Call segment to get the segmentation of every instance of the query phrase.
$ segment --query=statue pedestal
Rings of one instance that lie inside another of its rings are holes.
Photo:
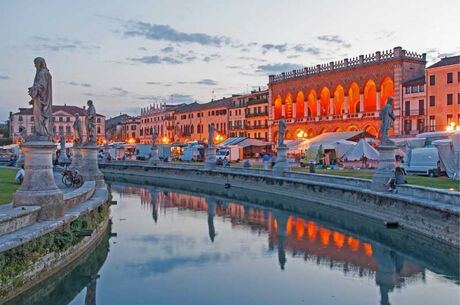
[[[287,159],[287,155],[288,149],[286,146],[281,146],[277,148],[277,158],[273,167],[272,170],[275,176],[276,175],[280,176],[285,172],[286,172],[290,170]]]
[[[152,155],[149,162],[152,165],[156,165],[160,162],[159,155],[158,150],[159,152],[158,148],[154,148],[152,151]]]
[[[65,149],[63,151],[61,148],[61,152],[58,159],[58,163],[64,165],[71,163],[71,162],[67,156]]]
[[[394,177],[395,163],[395,155],[396,147],[392,144],[382,144],[376,147],[379,152],[379,160],[377,168],[373,176],[371,187],[372,190],[377,191],[383,192],[384,191],[388,191],[388,186],[386,185],[390,179],[390,178]]]
[[[16,167],[19,168],[24,165],[24,152],[23,154],[22,149],[19,153],[18,159],[17,159],[16,163]]]
[[[98,165],[98,155],[99,147],[94,144],[86,144],[81,146],[80,150],[81,154],[81,162],[80,166],[81,170],[81,174],[84,182],[87,181],[95,181],[97,186],[102,186],[104,183],[104,176],[100,171]]]
[[[81,150],[80,152],[81,147],[80,145],[74,144],[73,148],[72,149],[72,159],[70,167],[72,169],[81,170]]]
[[[33,141],[24,143],[21,147],[24,157],[25,176],[22,184],[13,197],[13,207],[34,205],[35,206],[41,206],[39,220],[44,220],[62,217],[64,213],[64,200],[62,191],[57,186],[55,182],[53,172],[52,157],[56,149],[56,145],[52,142],[48,141]]]
[[[207,149],[206,147],[205,157],[205,161],[204,168],[210,170],[214,169],[216,166],[216,148],[214,147],[208,147]]]

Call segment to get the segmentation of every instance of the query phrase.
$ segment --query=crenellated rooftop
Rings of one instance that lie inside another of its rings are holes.
[[[282,74],[269,75],[269,83],[274,83],[286,80],[299,78],[322,73],[343,70],[374,64],[379,62],[388,61],[396,59],[405,59],[426,62],[426,53],[420,54],[402,49],[401,47],[396,47],[392,50],[378,51],[374,53],[351,58],[346,58],[339,61],[335,61],[325,64],[320,64],[313,66],[281,73]]]

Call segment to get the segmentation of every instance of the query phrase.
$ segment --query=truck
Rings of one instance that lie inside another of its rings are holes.
[[[419,148],[414,148],[409,150],[406,154],[404,162],[401,167],[408,173],[418,174],[432,176],[439,176],[442,170],[438,151],[436,147],[421,147]]]
[[[217,162],[218,161],[222,161],[226,158],[228,162],[239,162],[241,159],[241,154],[240,150],[244,149],[236,145],[228,145],[230,146],[220,147],[216,155]]]
[[[182,153],[179,157],[179,160],[184,161],[200,161],[204,160],[204,148],[202,144],[198,142],[189,142],[189,143],[184,149]]]
[[[150,144],[137,144],[135,148],[136,160],[148,160],[151,158],[152,154],[152,145]],[[169,144],[158,144],[158,155],[160,159],[160,160],[169,159],[171,158],[171,145]]]

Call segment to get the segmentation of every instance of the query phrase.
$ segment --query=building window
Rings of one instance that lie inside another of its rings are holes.
[[[460,93],[457,93],[457,101],[458,99],[457,103],[460,104]]]
[[[407,86],[405,89],[405,93],[408,94],[412,93],[410,91],[410,86]]]
[[[435,84],[435,75],[430,75],[429,81],[430,85],[430,86],[434,86]]]
[[[23,117],[21,116],[18,117],[19,122],[22,122],[23,121]]]
[[[458,72],[457,73],[457,79],[459,83],[460,81],[460,71]]]
[[[451,72],[447,73],[447,83],[453,83],[453,74],[454,73]]]
[[[447,105],[452,105],[453,103],[453,94],[447,94]]]
[[[413,86],[411,90],[413,92],[411,93],[415,93],[419,92],[418,87],[419,86]]]
[[[70,134],[71,133],[71,129],[70,126],[66,126],[66,134]]]
[[[449,125],[452,121],[453,123],[453,115],[451,114],[447,114],[447,125]]]
[[[410,116],[410,101],[405,101],[405,116]]]
[[[70,122],[70,117],[66,117],[66,121],[69,122]]]
[[[31,122],[34,122],[34,118],[33,115],[30,119]]]
[[[424,119],[418,119],[417,122],[417,128],[418,132],[424,132]]]
[[[419,100],[419,115],[424,115],[424,100]]]
[[[63,126],[59,126],[59,134],[62,134],[64,131],[64,127]]]
[[[436,106],[435,105],[435,96],[431,96],[429,97],[429,101],[430,107]]]
[[[419,88],[419,92],[424,92],[424,85],[420,85]]]
[[[59,122],[63,122],[63,117],[59,117]]]
[[[435,116],[430,116],[429,119],[429,125],[430,131],[434,131],[435,129],[436,124],[435,123]]]

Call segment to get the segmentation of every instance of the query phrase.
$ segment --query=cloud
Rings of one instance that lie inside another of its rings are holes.
[[[176,93],[171,95],[170,96],[170,100],[168,100],[172,103],[178,104],[185,103],[190,103],[194,101],[194,99],[192,95]]]
[[[56,52],[61,51],[75,51],[80,49],[83,50],[89,50],[100,49],[100,46],[88,44],[82,41],[65,38],[49,38],[38,36],[32,36],[31,38],[32,42],[32,46],[29,46],[35,51],[52,51]]]
[[[301,69],[303,68],[303,66],[295,64],[289,63],[275,63],[277,64],[273,64],[259,65],[257,68],[257,72],[272,73],[278,73]]]
[[[302,53],[307,53],[313,55],[317,55],[321,54],[321,49],[317,47],[310,47],[303,44],[297,44],[292,48],[295,52]]]
[[[262,45],[263,52],[264,54],[269,51],[273,51],[271,50],[277,51],[281,53],[283,53],[288,50],[288,46],[285,42],[285,44],[266,44]]]
[[[0,75],[0,79],[2,80],[6,80],[10,79],[10,77],[5,75]]]
[[[177,83],[180,84],[196,84],[201,85],[214,86],[218,84],[218,82],[214,80],[210,79],[202,79],[202,80],[192,82],[188,82],[182,81]]]
[[[167,46],[169,47],[166,47],[160,50],[164,53],[170,53],[175,49],[171,46]]]
[[[227,45],[231,42],[230,38],[223,36],[216,36],[203,33],[191,33],[181,32],[173,28],[168,25],[154,24],[138,21],[131,21],[126,24],[125,36],[132,37],[142,37],[151,40],[161,40],[180,43],[195,43],[206,46],[216,46]]]
[[[238,58],[241,60],[255,61],[262,62],[266,62],[266,60],[261,58],[248,56],[242,56]]]
[[[171,64],[181,64],[184,62],[182,61],[169,56],[162,57],[155,55],[153,56],[145,56],[137,58],[128,58],[130,61],[142,63],[147,64],[164,64],[162,63]]]
[[[323,41],[329,43],[338,44],[342,46],[342,47],[349,48],[351,47],[351,44],[346,42],[345,40],[338,35],[321,35],[316,37],[318,40]]]
[[[73,81],[60,81],[60,83],[61,83],[72,86],[86,87],[87,88],[91,87],[91,84],[87,83],[81,83]]]
[[[147,51],[147,48],[143,47],[139,47],[138,50],[143,51]]]
[[[113,95],[117,96],[124,97],[128,95],[129,93],[128,91],[123,89],[124,88],[118,87],[112,87],[110,90],[116,93]]]

